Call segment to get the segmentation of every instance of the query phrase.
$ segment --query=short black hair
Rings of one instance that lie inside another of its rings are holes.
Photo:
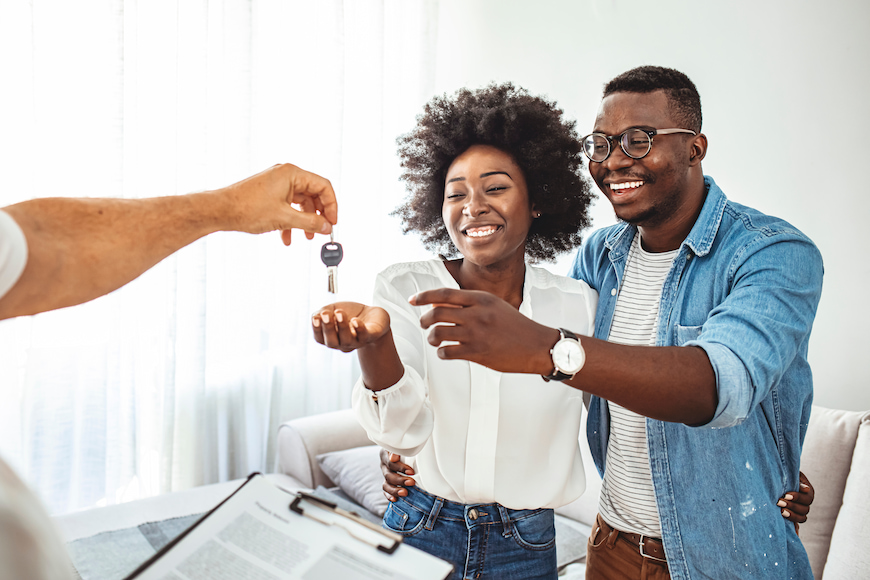
[[[575,122],[563,119],[562,111],[551,101],[532,95],[510,83],[490,85],[478,90],[461,89],[452,96],[437,96],[427,103],[413,130],[397,139],[399,156],[403,170],[400,179],[407,185],[408,198],[393,214],[402,217],[404,233],[419,232],[426,248],[443,256],[458,255],[441,217],[446,174],[453,161],[473,145],[489,145],[509,154],[524,173],[530,202],[542,216],[533,220],[526,242],[525,253],[532,261],[549,260],[581,245],[581,230],[591,225],[588,210],[592,197],[588,182],[581,172],[583,167],[582,146],[575,129]]]
[[[671,112],[678,121],[685,125],[683,128],[691,129],[700,135],[702,122],[702,118],[700,96],[694,83],[683,73],[674,69],[656,66],[641,66],[620,74],[605,85],[603,98],[617,92],[648,93],[660,90],[664,90],[668,99]]]

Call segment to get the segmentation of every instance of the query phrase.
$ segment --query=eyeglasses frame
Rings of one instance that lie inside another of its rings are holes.
[[[584,144],[583,149],[584,154],[591,162],[602,163],[608,159],[614,150],[613,143],[613,139],[619,138],[619,147],[627,157],[634,159],[641,159],[647,156],[651,150],[654,136],[683,133],[690,134],[697,137],[696,131],[681,128],[653,129],[638,127],[632,127],[617,135],[613,135],[609,136],[602,133],[591,133],[583,137],[581,141]],[[622,140],[626,134],[633,131],[641,131],[647,134],[649,139],[649,144],[647,150],[643,155],[635,156],[627,152]],[[604,138],[608,144],[608,151],[604,158],[599,161],[594,160],[588,153],[585,144],[588,138],[594,136],[599,136]]]

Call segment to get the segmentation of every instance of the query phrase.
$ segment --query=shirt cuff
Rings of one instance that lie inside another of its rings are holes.
[[[28,255],[28,250],[26,238],[21,228],[10,215],[0,210],[0,299],[17,283],[25,268]]]
[[[372,400],[377,401],[379,397],[387,396],[401,389],[408,380],[408,370],[405,366],[403,369],[403,374],[397,382],[389,387],[376,391],[374,391],[366,387],[361,376],[358,380],[361,390],[371,397]]]
[[[699,428],[723,428],[735,426],[741,423],[749,416],[752,400],[753,386],[748,371],[740,359],[727,347],[722,344],[698,341],[690,341],[682,346],[696,346],[702,348],[706,353],[715,373],[718,402],[713,419]]]

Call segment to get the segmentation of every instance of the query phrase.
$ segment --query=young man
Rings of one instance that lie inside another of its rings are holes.
[[[692,82],[680,72],[659,67],[639,67],[608,82],[592,134],[583,139],[591,174],[622,222],[592,234],[577,256],[571,273],[600,292],[594,338],[575,339],[568,333],[534,323],[489,294],[443,289],[422,292],[411,299],[413,304],[439,304],[420,319],[423,326],[433,326],[428,339],[445,359],[466,359],[501,371],[541,374],[592,394],[587,434],[595,461],[604,478],[598,519],[587,552],[587,578],[813,578],[808,558],[792,524],[783,519],[777,498],[799,487],[799,460],[812,400],[812,378],[807,359],[808,341],[821,292],[823,265],[815,244],[790,224],[732,202],[700,168],[708,143],[701,131],[700,98]]]
[[[330,181],[289,164],[276,166],[236,184],[210,192],[138,200],[53,198],[35,199],[1,209],[0,214],[0,320],[86,302],[122,286],[174,252],[201,237],[217,231],[241,231],[255,234],[280,229],[285,245],[290,243],[291,228],[303,229],[310,240],[314,233],[328,234],[337,220],[337,205]],[[5,462],[0,459],[0,578],[51,580],[71,578],[72,569],[64,545],[42,505]]]

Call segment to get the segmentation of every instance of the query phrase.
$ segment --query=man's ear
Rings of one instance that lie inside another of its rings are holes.
[[[698,165],[702,161],[706,154],[708,144],[706,136],[702,133],[694,137],[690,142],[690,154],[689,156],[690,166]]]

